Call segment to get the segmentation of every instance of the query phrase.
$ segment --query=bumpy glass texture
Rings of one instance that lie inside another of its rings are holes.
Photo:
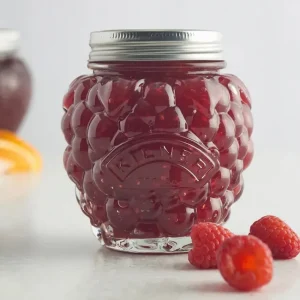
[[[23,62],[17,58],[13,57],[7,58],[0,58],[0,129],[6,129],[14,132],[18,129],[23,119],[27,112],[30,100],[31,94],[31,80],[29,72]]]
[[[136,239],[171,237],[183,237],[189,235],[192,225],[197,222],[210,222],[223,223],[228,219],[231,205],[241,196],[243,189],[242,171],[249,166],[253,156],[253,147],[251,137],[253,126],[249,93],[243,83],[234,75],[221,75],[217,72],[190,72],[187,66],[181,70],[164,72],[153,69],[149,72],[143,68],[118,73],[98,72],[92,75],[79,77],[72,82],[63,101],[64,115],[62,121],[62,129],[68,144],[64,154],[64,164],[69,177],[76,185],[81,195],[80,204],[83,211],[90,219],[93,226],[99,229],[101,225],[111,229],[115,238]]]

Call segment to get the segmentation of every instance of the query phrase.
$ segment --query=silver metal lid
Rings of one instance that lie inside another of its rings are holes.
[[[189,30],[111,30],[105,31],[91,32],[90,43],[91,50],[88,62],[113,61],[170,61],[189,60],[218,61],[223,60],[222,36],[219,32],[213,31]]]
[[[20,35],[21,34],[17,31],[12,29],[8,29],[0,28],[0,56],[5,56],[15,52],[19,49]]]

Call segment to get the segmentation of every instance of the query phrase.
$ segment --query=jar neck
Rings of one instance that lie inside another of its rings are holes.
[[[226,61],[123,61],[121,62],[93,62],[88,64],[88,67],[93,70],[94,74],[105,75],[124,75],[129,74],[131,75],[145,73],[152,73],[165,75],[172,74],[184,74],[188,75],[207,74],[217,74],[222,69],[226,67]]]
[[[0,50],[0,61],[2,61],[16,58],[17,57],[17,53],[16,51],[12,51],[6,52]]]

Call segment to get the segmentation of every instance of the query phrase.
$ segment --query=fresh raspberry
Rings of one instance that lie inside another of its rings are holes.
[[[257,221],[251,226],[250,230],[250,234],[257,237],[267,244],[271,250],[274,258],[279,259],[290,259],[295,257],[299,254],[300,250],[300,240],[298,236],[287,224],[277,217],[273,216],[265,216]]]
[[[219,225],[212,223],[200,223],[192,227],[191,236],[193,245],[193,249],[189,251],[188,258],[190,263],[196,267],[202,269],[207,269],[216,268],[217,264],[216,257],[216,253],[218,249],[224,240],[233,236],[233,234],[227,229]]]
[[[227,283],[231,286],[239,290],[248,291],[261,287],[271,281],[273,273],[273,263],[272,254],[268,246],[256,237],[250,235],[248,236],[235,236],[226,240],[219,249],[217,255],[217,263],[219,271]]]

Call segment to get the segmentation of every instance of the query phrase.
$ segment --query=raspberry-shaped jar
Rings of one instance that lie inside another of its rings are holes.
[[[243,171],[251,162],[253,155],[251,136],[253,128],[250,95],[244,84],[234,75],[221,74],[220,70],[225,67],[220,33],[211,31],[105,31],[91,33],[91,49],[88,67],[94,71],[89,75],[79,77],[72,82],[63,100],[64,116],[62,120],[62,129],[68,144],[64,156],[64,164],[69,177],[76,184],[78,204],[90,220],[97,237],[109,248],[131,252],[158,252],[171,253],[188,251],[191,246],[190,234],[192,226],[199,222],[224,223],[229,217],[231,206],[243,193]]]

